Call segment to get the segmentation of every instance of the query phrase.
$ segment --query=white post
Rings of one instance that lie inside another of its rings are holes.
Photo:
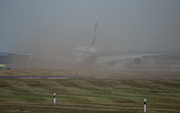
[[[146,112],[146,99],[144,99],[144,113]]]
[[[54,105],[56,102],[56,93],[54,93]]]

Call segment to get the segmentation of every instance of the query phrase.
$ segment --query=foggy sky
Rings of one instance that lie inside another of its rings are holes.
[[[35,53],[44,51],[59,52],[62,50],[69,50],[79,46],[90,46],[92,41],[95,21],[96,16],[98,18],[96,48],[99,50],[115,50],[122,51],[126,50],[161,51],[171,51],[180,50],[180,0],[0,0],[0,52],[5,51],[36,52]]]

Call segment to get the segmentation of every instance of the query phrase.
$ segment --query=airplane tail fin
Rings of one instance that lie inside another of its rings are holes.
[[[95,44],[96,38],[96,34],[97,22],[97,18],[96,18],[94,31],[93,34],[93,40],[91,46],[92,48]]]

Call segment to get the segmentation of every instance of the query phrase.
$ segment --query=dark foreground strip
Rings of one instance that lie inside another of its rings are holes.
[[[58,76],[53,77],[47,76],[49,77],[0,77],[0,79],[91,79],[94,77],[75,77],[77,76],[73,77],[56,77]]]
[[[71,77],[0,77],[0,79],[69,79]]]
[[[180,76],[175,77],[171,76],[164,76],[154,77],[140,76],[119,76],[105,77],[90,77],[92,76],[86,77],[77,76],[69,77],[59,77],[55,76],[55,77],[48,76],[46,77],[0,77],[0,79],[180,79]]]

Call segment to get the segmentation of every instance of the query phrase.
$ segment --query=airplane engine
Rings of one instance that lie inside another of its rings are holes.
[[[109,62],[108,63],[109,66],[113,66],[117,63],[115,61],[111,61]]]

